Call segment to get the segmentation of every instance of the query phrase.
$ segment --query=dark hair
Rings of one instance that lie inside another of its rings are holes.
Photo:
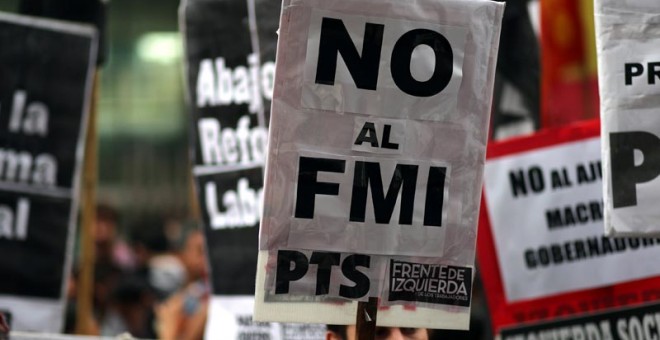
[[[133,246],[143,246],[149,251],[155,253],[162,253],[170,250],[170,246],[164,231],[162,218],[155,215],[153,216],[145,216],[135,221],[132,227],[132,233],[131,237]]]
[[[97,220],[101,220],[115,222],[116,224],[119,220],[119,213],[115,208],[108,204],[100,203],[99,203],[96,208],[96,216]]]
[[[328,331],[330,331],[334,333],[338,336],[343,340],[347,339],[347,326],[345,325],[332,325],[328,324],[330,325],[326,325]],[[427,334],[429,339],[430,339],[435,335],[434,330],[430,329],[426,329]]]
[[[345,325],[327,325],[327,330],[332,332],[339,336],[342,340],[347,338],[347,326]]]

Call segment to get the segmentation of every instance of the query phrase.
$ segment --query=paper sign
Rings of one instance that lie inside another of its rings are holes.
[[[261,320],[316,322],[329,322],[327,313],[302,313],[292,317],[276,311],[293,302],[308,302],[308,308],[326,308],[327,303],[343,304],[379,296],[382,307],[417,308],[408,318],[397,311],[377,320],[383,324],[396,323],[402,326],[466,328],[471,300],[476,219],[491,96],[502,5],[491,1],[456,1],[385,4],[377,1],[328,1],[310,0],[301,2],[284,1],[279,33],[277,74],[274,91],[262,222],[260,232],[260,257],[255,318]],[[330,320],[345,324],[354,323],[354,310],[346,314],[342,306]],[[434,315],[446,317],[444,321],[425,322]]]
[[[660,3],[653,1],[636,1],[622,11],[620,2],[601,0],[595,2],[599,74],[599,85],[601,96],[601,117],[603,124],[603,142],[602,147],[603,161],[605,217],[605,232],[610,235],[660,235],[660,213],[656,207],[660,196],[660,119],[657,114],[660,104],[660,56],[657,50],[660,39],[658,32],[660,11]]]

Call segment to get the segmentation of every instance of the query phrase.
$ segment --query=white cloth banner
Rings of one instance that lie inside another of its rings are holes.
[[[488,213],[491,223],[504,290],[508,302],[536,299],[573,291],[596,288],[660,275],[660,267],[654,264],[660,256],[660,242],[651,239],[623,238],[612,239],[602,236],[603,211],[600,152],[600,138],[592,138],[487,160],[484,187]]]
[[[653,0],[597,0],[596,5],[596,22],[603,143],[602,147],[604,180],[605,230],[608,235],[660,235],[660,211],[657,207],[660,198],[660,93],[660,2]]]
[[[494,1],[422,0],[413,2],[362,0],[284,0],[281,20],[264,192],[264,206],[260,234],[260,276],[265,282],[258,282],[255,318],[269,319],[277,305],[303,301],[337,303],[379,297],[383,306],[404,305],[451,312],[465,318],[447,328],[464,328],[469,317],[477,222],[487,133],[503,5]],[[273,321],[310,321],[308,314]],[[340,323],[354,323],[354,317],[342,318]],[[422,327],[439,327],[437,322]],[[328,321],[318,314],[318,322]]]

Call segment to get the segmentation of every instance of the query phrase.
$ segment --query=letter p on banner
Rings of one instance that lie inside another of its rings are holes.
[[[282,10],[261,223],[254,320],[263,321],[344,324],[355,324],[357,302],[379,297],[378,325],[386,326],[468,329],[474,268],[476,228],[490,108],[503,7],[496,1],[428,0],[388,3],[376,0],[284,0]]]
[[[660,236],[660,211],[657,207],[660,200],[660,115],[660,56],[657,47],[660,42],[660,36],[648,33],[658,25],[647,18],[660,18],[660,2],[641,0],[637,1],[597,0],[595,4],[602,128],[603,189],[605,208],[605,233],[611,236]]]

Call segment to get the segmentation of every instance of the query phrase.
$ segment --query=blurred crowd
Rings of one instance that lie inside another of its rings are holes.
[[[92,289],[93,305],[93,318],[92,333],[102,336],[115,336],[127,333],[137,338],[172,340],[203,339],[210,295],[204,236],[199,223],[160,218],[143,219],[128,228],[123,227],[118,211],[108,205],[101,205],[97,208],[94,232],[95,250],[94,281]],[[491,338],[480,282],[475,283],[475,298],[477,302],[473,312],[470,332],[436,330],[429,339],[486,339]],[[65,333],[75,333],[77,300],[82,292],[79,282],[80,266],[75,264],[68,285],[68,300]]]
[[[94,280],[92,292],[94,312],[92,330],[99,335],[112,337],[126,332],[137,338],[182,339],[201,339],[203,335],[209,296],[204,238],[198,223],[159,218],[144,219],[130,228],[131,234],[121,233],[119,212],[110,206],[100,205],[97,209],[97,217],[94,230],[95,248]],[[74,333],[76,320],[76,300],[81,292],[79,285],[79,266],[75,264],[68,287],[68,307],[65,333]]]

